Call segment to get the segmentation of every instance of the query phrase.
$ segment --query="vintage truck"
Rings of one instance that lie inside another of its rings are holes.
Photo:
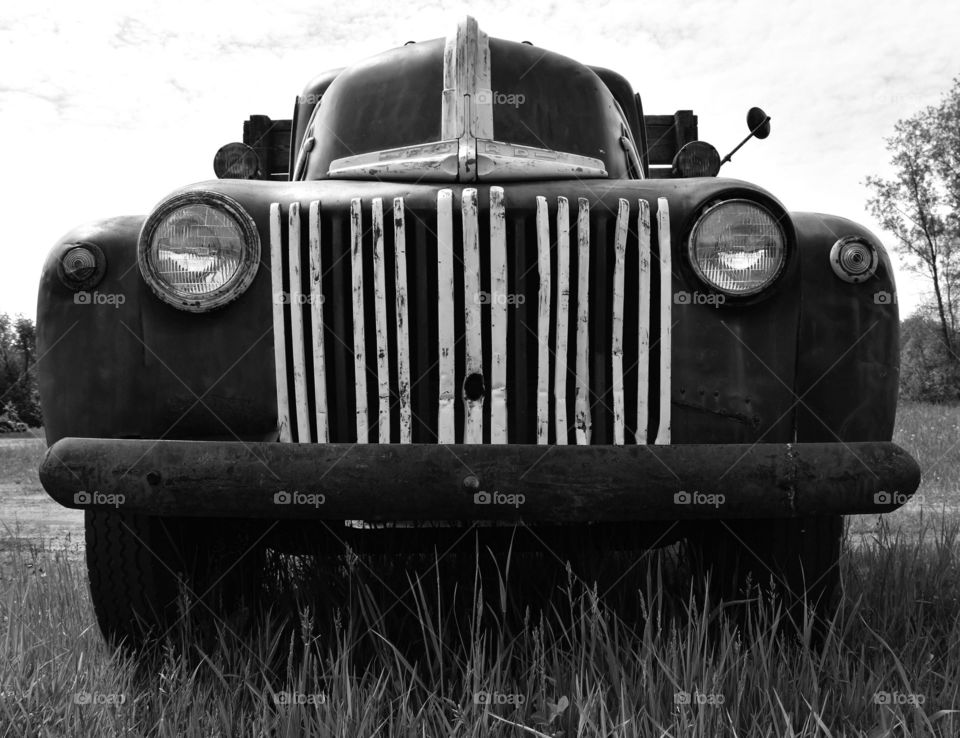
[[[105,636],[138,645],[170,626],[178,577],[202,596],[212,583],[256,576],[266,547],[295,552],[310,546],[388,551],[451,546],[475,533],[508,542],[519,531],[561,554],[588,539],[613,549],[637,550],[685,541],[726,580],[748,571],[829,613],[845,514],[889,512],[904,503],[920,484],[916,462],[891,441],[898,392],[899,328],[893,272],[881,242],[865,228],[838,216],[788,211],[772,194],[748,182],[717,176],[722,162],[715,147],[699,140],[693,112],[647,116],[626,78],[523,42],[491,38],[469,17],[448,38],[408,44],[312,80],[298,98],[291,121],[251,116],[242,143],[228,144],[214,158],[219,178],[179,188],[144,216],[112,218],[75,229],[53,246],[41,276],[38,311],[41,397],[49,448],[39,471],[46,491],[61,505],[86,510],[86,552],[95,611]],[[748,115],[749,134],[766,137],[770,119],[757,108]]]

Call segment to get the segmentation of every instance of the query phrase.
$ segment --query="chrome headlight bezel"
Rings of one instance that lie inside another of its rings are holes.
[[[768,293],[784,273],[791,254],[791,240],[783,222],[783,215],[778,216],[777,212],[764,202],[745,197],[732,197],[711,202],[700,211],[688,233],[686,253],[689,265],[700,281],[712,291],[733,300],[756,298]],[[708,277],[701,267],[696,248],[696,237],[707,218],[715,216],[718,210],[733,204],[746,204],[764,211],[778,228],[782,245],[780,257],[776,270],[769,275],[764,282],[751,289],[736,291],[725,288]]]
[[[212,191],[195,191],[178,194],[167,200],[154,209],[144,223],[138,239],[137,258],[141,274],[155,295],[164,302],[176,308],[190,312],[201,313],[217,309],[237,299],[250,287],[258,272],[261,254],[260,237],[254,220],[241,205],[228,196]],[[208,293],[200,295],[187,295],[173,289],[157,270],[151,254],[157,229],[164,220],[177,210],[192,205],[202,205],[216,209],[227,215],[241,231],[243,238],[243,248],[239,267],[226,283]]]
[[[829,258],[831,266],[836,276],[846,282],[854,284],[862,283],[873,277],[879,267],[880,257],[877,247],[862,235],[850,235],[838,239],[832,246]]]

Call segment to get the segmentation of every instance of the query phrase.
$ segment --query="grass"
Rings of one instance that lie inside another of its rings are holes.
[[[841,562],[841,605],[819,648],[809,648],[809,623],[797,638],[777,625],[782,616],[768,588],[754,594],[742,619],[731,619],[726,608],[701,600],[696,580],[678,546],[635,558],[623,554],[601,564],[600,573],[628,574],[609,591],[548,557],[475,555],[430,560],[365,558],[313,563],[301,557],[271,555],[266,599],[273,608],[253,620],[241,617],[218,625],[209,638],[196,640],[188,625],[180,625],[167,649],[137,662],[106,647],[95,624],[82,563],[64,552],[37,545],[4,551],[0,576],[0,735],[269,736],[845,736],[960,736],[960,536],[960,521],[944,507],[850,522],[859,544],[846,547]],[[899,419],[896,439],[922,463],[927,508],[951,504],[960,469],[954,444],[960,409],[905,405]]]

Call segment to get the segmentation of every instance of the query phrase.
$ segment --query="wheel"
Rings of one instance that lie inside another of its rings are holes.
[[[256,593],[265,550],[255,544],[249,526],[215,519],[189,519],[161,518],[115,511],[87,510],[85,517],[86,556],[92,601],[100,629],[109,643],[135,650],[155,643],[170,635],[181,619],[180,586],[185,587],[186,601],[191,603],[189,623],[211,615],[216,619],[226,617]]]
[[[811,608],[814,615],[813,632],[815,637],[820,637],[836,610],[836,592],[839,581],[839,562],[843,532],[843,516],[825,515],[789,519],[705,521],[694,525],[688,540],[696,574],[701,577],[709,573],[712,597],[728,603],[752,595],[744,590],[748,581],[766,590],[772,584],[781,597],[789,621],[799,632],[803,629],[805,607]]]

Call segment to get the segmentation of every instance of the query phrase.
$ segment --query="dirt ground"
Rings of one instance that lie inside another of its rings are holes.
[[[45,449],[43,438],[14,438],[0,437],[0,553],[42,543],[49,549],[66,551],[80,555],[83,551],[84,529],[82,511],[67,509],[54,502],[42,489],[37,470]]]

